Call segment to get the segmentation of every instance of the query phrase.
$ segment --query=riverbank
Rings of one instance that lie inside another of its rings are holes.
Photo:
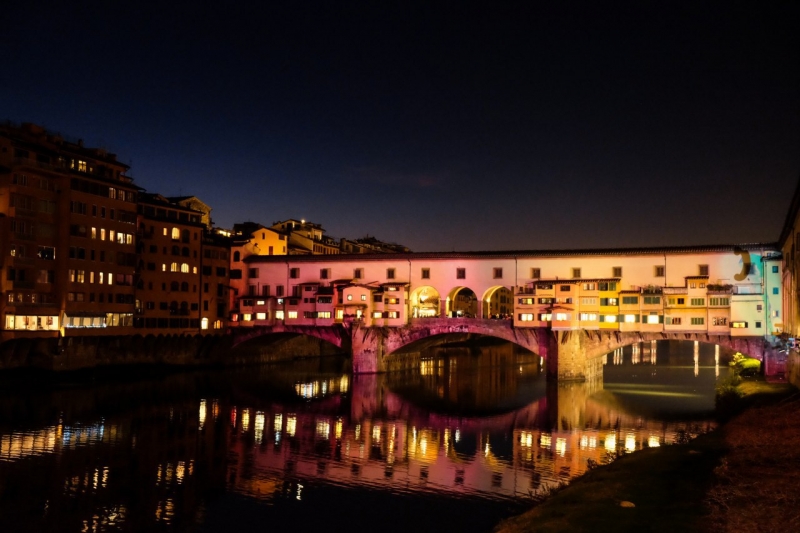
[[[755,532],[790,530],[800,523],[800,504],[797,487],[800,482],[800,400],[797,389],[788,384],[768,384],[759,379],[739,383],[740,407],[747,409],[719,428],[688,443],[649,449],[623,457],[609,465],[595,469],[524,514],[504,521],[495,529],[496,533],[603,531],[681,531]]]

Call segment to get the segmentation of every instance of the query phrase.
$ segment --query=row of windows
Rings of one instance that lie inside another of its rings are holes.
[[[81,269],[68,269],[68,280],[72,283],[94,283],[101,284],[132,285],[133,279],[133,274],[116,273],[116,274],[109,272],[107,275],[103,272],[97,272],[91,271],[87,272]]]
[[[665,277],[665,265],[653,265],[653,277]],[[611,277],[616,278],[622,278],[623,274],[623,267],[612,267]],[[698,276],[709,276],[709,265],[698,265]],[[503,267],[495,267],[493,270],[493,279],[503,279]],[[531,279],[541,279],[541,268],[535,267],[531,269]],[[582,268],[575,267],[571,269],[572,274],[572,278],[578,279],[582,277]],[[456,279],[466,279],[466,268],[456,268]],[[396,268],[387,268],[386,273],[386,279],[395,279],[396,272]],[[330,275],[330,268],[320,269],[320,279],[329,279]],[[422,268],[420,272],[422,279],[430,279],[430,268]],[[363,278],[363,267],[354,269],[353,277],[358,279]],[[296,279],[300,277],[300,268],[292,268],[289,276]],[[690,288],[697,288],[698,283],[701,288],[705,288],[706,282],[690,282]],[[586,288],[596,285],[593,283],[585,284],[584,290],[595,290],[592,288]],[[238,261],[238,252],[234,252],[234,260]],[[773,272],[777,273],[778,267],[773,265]],[[251,269],[251,272],[256,271],[256,276],[252,276],[257,278],[257,269]]]
[[[130,294],[112,293],[97,293],[92,292],[88,293],[80,292],[67,292],[67,302],[94,302],[103,303],[134,304],[134,295]]]
[[[607,323],[615,323],[619,322],[630,323],[640,323],[655,324],[664,323],[668,325],[682,325],[682,317],[674,317],[655,314],[645,315],[632,314],[614,315],[600,315],[593,313],[579,313],[579,321],[597,321]],[[572,313],[539,313],[537,316],[532,313],[522,313],[518,315],[518,319],[522,322],[538,320],[539,321],[567,321],[572,320]],[[723,326],[728,324],[728,317],[712,317],[712,323],[716,326]],[[691,325],[705,325],[705,317],[689,317]],[[733,322],[731,327],[735,328],[740,327],[747,327],[746,322]],[[761,322],[756,322],[756,327],[761,328]]]
[[[78,237],[89,238],[96,240],[115,242],[119,244],[131,245],[134,244],[134,235],[130,233],[120,232],[113,230],[107,230],[104,228],[90,227],[73,223],[70,227],[70,235]]]
[[[14,174],[12,177],[12,184],[23,186],[36,188],[49,191],[55,191],[55,182],[46,178],[32,176],[28,176],[25,174]]]

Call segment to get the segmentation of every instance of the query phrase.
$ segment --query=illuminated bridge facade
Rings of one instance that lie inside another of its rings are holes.
[[[584,379],[594,374],[594,357],[626,344],[659,339],[695,340],[719,344],[761,357],[769,350],[770,340],[782,330],[781,256],[774,244],[563,251],[440,253],[316,256],[249,256],[232,265],[231,280],[234,292],[232,329],[237,343],[272,332],[298,332],[323,338],[352,351],[354,373],[386,372],[393,354],[413,343],[441,334],[485,334],[510,340],[547,358],[549,374],[562,379]]]

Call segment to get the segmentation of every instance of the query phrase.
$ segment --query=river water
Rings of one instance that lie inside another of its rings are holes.
[[[540,360],[507,343],[438,346],[424,352],[419,370],[387,375],[351,377],[345,360],[333,358],[296,361],[290,364],[196,371],[161,376],[82,376],[71,381],[45,385],[28,377],[0,376],[0,531],[193,531],[490,531],[501,519],[524,511],[535,500],[591,468],[637,450],[681,441],[713,427],[714,384],[729,372],[712,347],[674,342],[648,343],[606,355],[602,381],[558,386],[546,383]]]

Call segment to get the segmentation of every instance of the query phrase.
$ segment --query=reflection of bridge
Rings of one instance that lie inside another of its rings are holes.
[[[412,319],[406,326],[387,328],[334,325],[328,326],[293,326],[280,323],[270,326],[237,327],[233,329],[235,346],[251,339],[277,333],[289,333],[317,337],[346,350],[353,350],[353,373],[358,374],[380,373],[403,365],[406,360],[409,366],[416,362],[408,352],[426,342],[435,342],[437,336],[448,335],[451,341],[466,340],[475,335],[483,335],[508,340],[546,359],[548,376],[560,380],[593,380],[601,370],[602,363],[598,357],[621,347],[656,340],[683,340],[714,344],[762,359],[769,348],[762,336],[743,337],[703,332],[632,331],[598,330],[555,330],[549,327],[529,328],[516,328],[511,320],[472,319],[468,318],[450,319]]]

